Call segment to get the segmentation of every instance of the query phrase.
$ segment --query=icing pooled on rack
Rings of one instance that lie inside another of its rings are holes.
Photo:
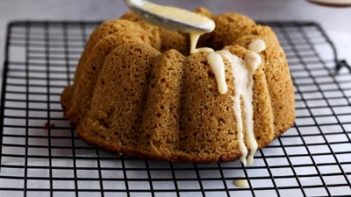
[[[249,188],[249,184],[247,179],[238,179],[233,181],[234,185],[235,185],[239,188]]]

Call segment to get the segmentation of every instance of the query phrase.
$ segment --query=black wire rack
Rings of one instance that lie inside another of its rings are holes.
[[[351,80],[350,69],[345,61],[338,61],[335,47],[318,24],[307,22],[267,22],[276,32],[287,55],[296,90],[296,105],[297,115],[296,124],[268,147],[257,152],[255,164],[246,168],[242,167],[239,161],[224,163],[201,164],[175,163],[139,159],[122,155],[115,155],[96,149],[80,140],[63,116],[59,100],[63,87],[72,82],[76,65],[88,36],[99,22],[61,22],[23,21],[10,23],[8,27],[2,89],[0,116],[1,132],[0,196],[66,196],[250,196],[320,196],[351,195]],[[249,188],[236,188],[232,181],[243,176],[249,179]]]

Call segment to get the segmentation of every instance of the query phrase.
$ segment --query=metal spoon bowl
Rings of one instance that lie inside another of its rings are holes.
[[[154,5],[161,6],[151,2],[144,0],[125,0],[125,2],[130,9],[145,20],[153,24],[164,27],[170,29],[183,32],[185,33],[196,32],[204,32],[204,33],[213,31],[213,28],[197,26],[186,23],[168,18],[166,16],[162,16],[158,14],[145,9],[142,6],[143,3],[149,3]],[[186,11],[193,15],[194,13],[190,11]],[[199,15],[202,17],[204,16]]]

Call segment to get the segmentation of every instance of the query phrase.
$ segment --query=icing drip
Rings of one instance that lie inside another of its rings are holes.
[[[260,55],[254,52],[250,51],[246,54],[245,58],[245,62],[248,67],[248,69],[252,71],[253,72],[257,69],[260,64],[261,64],[262,60]]]
[[[241,154],[241,158],[240,159],[245,167],[248,163],[250,166],[253,162],[253,157],[257,149],[257,144],[254,133],[253,128],[252,89],[253,85],[253,75],[256,69],[252,66],[245,65],[243,61],[237,56],[232,54],[228,51],[223,50],[223,51],[218,52],[230,62],[232,70],[234,80],[233,81],[235,89],[235,94],[232,98],[233,102],[233,109],[236,121],[237,133],[238,131],[237,137],[239,142],[239,146]],[[243,101],[244,117],[242,117],[241,100]],[[245,141],[244,138],[244,134],[243,134],[246,129]],[[248,154],[248,148],[251,151]],[[246,128],[242,127],[246,124]],[[246,148],[245,142],[248,144]]]
[[[235,89],[235,95],[232,96],[233,106],[232,106],[236,121],[237,137],[239,144],[239,148],[242,155],[240,159],[244,166],[253,164],[254,160],[254,154],[256,153],[258,146],[254,133],[253,108],[253,91],[252,93],[253,85],[253,76],[256,70],[262,62],[261,56],[254,52],[250,51],[246,54],[244,61],[235,55],[226,50],[221,50],[223,51],[212,52],[208,54],[207,59],[215,75],[218,87],[218,91],[222,94],[226,93],[228,88],[225,79],[225,67],[223,58],[227,59],[230,63],[233,75],[233,81]],[[243,104],[243,111],[241,107],[241,100]],[[244,112],[242,118],[242,111]],[[246,128],[243,128],[245,124]]]
[[[253,40],[248,46],[248,49],[253,52],[259,53],[265,50],[266,49],[266,45],[264,41],[261,39],[257,39]]]
[[[246,109],[246,113],[245,114],[247,130],[246,137],[246,141],[250,150],[250,154],[248,155],[247,160],[248,164],[251,165],[254,163],[254,155],[258,149],[258,145],[254,134],[253,109],[252,102],[253,104],[253,83],[254,85],[253,76],[255,71],[259,66],[262,62],[262,58],[261,57],[258,53],[263,51],[266,49],[266,45],[264,41],[260,39],[256,39],[251,42],[249,46],[250,51],[246,54],[245,58],[245,62],[248,70],[249,70],[250,75],[248,78],[248,84],[249,88],[245,89],[247,90],[247,96],[245,100],[244,98],[244,108]]]
[[[254,155],[258,149],[258,145],[254,133],[253,108],[253,85],[254,83],[253,76],[256,70],[262,62],[262,57],[256,52],[261,52],[265,50],[266,46],[263,40],[257,39],[251,42],[249,46],[250,51],[246,55],[243,62],[238,56],[231,53],[227,50],[223,50],[214,52],[213,50],[208,48],[196,49],[196,44],[201,34],[195,34],[191,34],[191,52],[196,53],[201,51],[205,52],[209,52],[207,59],[210,66],[215,75],[219,93],[224,95],[228,89],[225,76],[225,65],[223,59],[224,57],[230,63],[233,75],[233,80],[235,91],[235,95],[231,97],[233,102],[232,108],[235,116],[236,122],[237,137],[241,154],[242,155],[240,159],[244,166],[254,164]],[[243,104],[243,109],[242,111],[241,104]]]
[[[210,53],[215,51],[211,48],[206,47],[200,48],[196,48],[196,46],[200,37],[203,33],[193,32],[191,33],[190,34],[190,39],[191,43],[190,44],[190,53],[192,54],[201,52]]]
[[[214,72],[217,83],[219,93],[221,94],[225,94],[226,93],[228,89],[225,78],[225,65],[224,63],[221,55],[215,52],[210,52],[207,57],[208,61],[209,64],[213,72]]]
[[[248,146],[250,150],[250,152],[247,158],[248,165],[252,165],[254,161],[254,154],[256,153],[258,146],[257,142],[254,135],[254,129],[253,124],[254,126],[253,117],[253,105],[252,107],[253,99],[253,92],[252,90],[254,81],[253,80],[253,75],[258,66],[261,62],[261,58],[254,60],[253,63],[247,63],[247,60],[246,62],[249,70],[249,74],[247,80],[247,84],[248,88],[246,88],[245,94],[243,94],[244,109],[246,110],[245,115],[245,121],[247,129],[246,136],[246,141]],[[250,53],[246,56],[247,57],[248,57]],[[260,57],[259,55],[256,56]]]

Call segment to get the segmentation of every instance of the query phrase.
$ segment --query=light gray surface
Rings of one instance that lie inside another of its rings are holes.
[[[303,0],[208,0],[196,0],[192,1],[186,0],[157,0],[157,2],[174,5],[191,9],[201,6],[207,7],[211,10],[216,13],[231,11],[239,12],[255,19],[266,20],[312,20],[321,23],[336,44],[342,58],[346,58],[351,62],[351,21],[351,8],[344,8],[340,9],[323,7],[311,4]],[[3,49],[6,29],[6,25],[9,21],[16,20],[25,20],[29,19],[42,20],[97,20],[117,17],[127,10],[122,0],[104,0],[100,1],[96,0],[0,0],[0,62],[3,63]]]

